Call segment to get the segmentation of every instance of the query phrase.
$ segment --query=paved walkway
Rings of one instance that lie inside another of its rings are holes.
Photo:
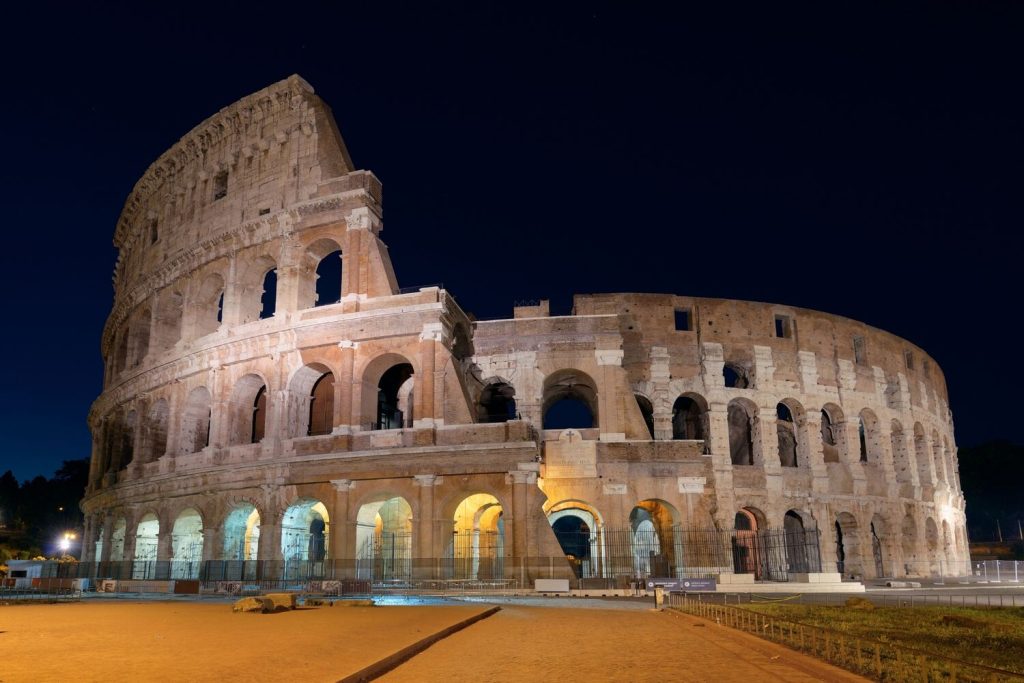
[[[433,681],[515,681],[554,680],[616,681],[700,681],[758,683],[765,681],[862,681],[866,680],[818,660],[746,634],[693,617],[669,611],[588,609],[507,605],[500,612],[437,643],[380,679],[389,683]]]

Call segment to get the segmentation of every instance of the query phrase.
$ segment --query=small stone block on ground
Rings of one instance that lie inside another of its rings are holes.
[[[258,597],[244,597],[235,602],[232,609],[233,612],[250,612],[263,613],[265,610],[267,605],[263,599]]]
[[[269,593],[262,597],[267,603],[268,611],[276,611],[286,609],[295,609],[297,596],[296,593],[285,592],[279,593]]]

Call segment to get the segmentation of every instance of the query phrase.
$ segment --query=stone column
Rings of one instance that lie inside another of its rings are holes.
[[[211,412],[209,433],[210,435],[208,447],[219,448],[229,444],[230,416],[228,390],[224,385],[223,372],[218,366],[213,366],[210,371]]]
[[[666,347],[653,346],[650,351],[650,367],[651,401],[653,410],[654,438],[658,440],[671,440],[673,436],[672,414],[673,404],[676,397],[669,394],[670,372],[669,364],[670,358]]]
[[[223,543],[221,529],[216,527],[204,527],[202,530],[203,541],[202,556],[201,558],[203,562],[215,560],[221,555]]]
[[[84,564],[92,562],[95,549],[95,536],[96,532],[95,525],[95,515],[86,515],[84,519],[83,531],[81,539],[81,550],[79,556],[79,561]]]
[[[413,484],[419,488],[419,509],[414,547],[414,558],[422,564],[426,564],[441,555],[434,546],[434,488],[441,480],[434,474],[413,475]]]
[[[335,479],[330,482],[334,490],[333,506],[329,513],[331,522],[330,537],[329,559],[336,562],[354,559],[354,539],[351,533],[353,524],[350,520],[349,509],[350,492],[356,483],[349,479]]]
[[[162,515],[159,519],[159,529],[157,543],[157,561],[169,561],[175,559],[173,556],[173,523]]]
[[[418,428],[434,426],[438,420],[437,412],[435,404],[435,374],[437,346],[443,342],[444,331],[441,323],[428,323],[423,326],[419,339],[419,373],[414,380],[413,425]]]
[[[339,375],[336,379],[335,386],[334,402],[333,433],[342,434],[351,432],[356,423],[354,401],[355,395],[354,378],[354,368],[356,344],[349,340],[342,340],[338,345],[340,353]]]
[[[513,543],[511,556],[515,561],[516,566],[525,561],[529,554],[529,536],[528,531],[530,523],[529,518],[529,487],[536,487],[537,473],[533,471],[512,470],[509,475],[512,485],[512,520],[513,524],[512,537]],[[507,531],[508,525],[508,519],[505,523]],[[508,534],[506,532],[506,543]]]
[[[621,393],[617,384],[617,374],[620,369],[624,353],[621,349],[599,349],[594,351],[599,372],[594,379],[597,383],[598,403],[598,421],[600,440],[605,441],[625,441],[625,423],[620,404]],[[632,392],[628,392],[629,398],[632,401]]]

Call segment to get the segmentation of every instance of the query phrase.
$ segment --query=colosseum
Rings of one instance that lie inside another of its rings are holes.
[[[443,287],[400,288],[382,234],[382,186],[372,172],[355,169],[329,108],[303,79],[295,75],[240,100],[199,124],[152,164],[132,190],[115,228],[114,304],[103,333],[104,389],[89,413],[93,441],[83,557],[96,576],[222,580],[354,579],[386,582],[504,580],[531,587],[536,579],[568,580],[574,588],[628,586],[648,577],[716,578],[720,588],[755,582],[829,582],[967,572],[968,549],[951,416],[943,374],[924,350],[891,334],[839,316],[784,305],[661,294],[576,294],[571,315],[551,316],[546,300],[513,307],[511,318],[477,321]]]

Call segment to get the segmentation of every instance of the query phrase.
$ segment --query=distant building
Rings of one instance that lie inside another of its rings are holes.
[[[746,572],[766,581],[821,571],[861,577],[965,573],[968,553],[953,431],[943,373],[923,350],[893,335],[846,318],[783,305],[656,294],[576,295],[572,316],[551,316],[545,301],[515,307],[510,319],[476,321],[441,287],[400,290],[382,234],[381,184],[372,173],[354,168],[329,109],[297,75],[227,106],[192,130],[151,165],[132,191],[116,227],[115,303],[102,337],[106,383],[89,416],[95,445],[86,499],[86,561],[123,563],[134,576],[320,576],[386,579],[565,576],[608,586],[651,575],[688,577]],[[534,264],[509,262],[503,268],[526,275]]]

